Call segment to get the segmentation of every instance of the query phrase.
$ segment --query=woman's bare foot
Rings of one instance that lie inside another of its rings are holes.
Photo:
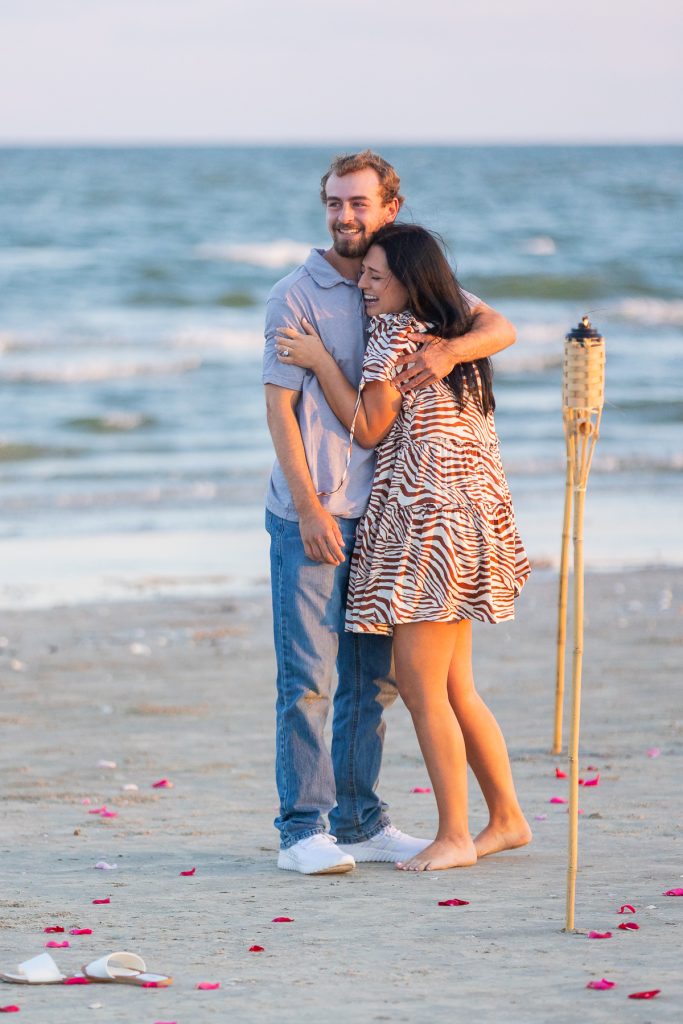
[[[422,851],[404,863],[399,862],[395,866],[400,870],[417,872],[422,871],[443,870],[453,868],[471,866],[477,862],[477,853],[474,843],[471,839],[459,841],[437,839]]]
[[[479,858],[506,850],[518,848],[529,843],[532,838],[532,831],[524,816],[520,816],[504,824],[498,824],[491,822],[476,836],[474,842]]]

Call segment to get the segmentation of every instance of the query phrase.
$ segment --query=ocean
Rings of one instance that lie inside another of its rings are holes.
[[[0,148],[0,606],[35,605],[164,593],[211,592],[266,585],[267,565],[262,506],[273,453],[265,421],[260,373],[263,309],[271,285],[305,258],[311,246],[328,245],[318,183],[335,150],[326,147]],[[542,567],[558,563],[566,458],[561,413],[561,368],[564,336],[587,312],[607,341],[606,404],[586,501],[586,558],[589,568],[683,564],[683,147],[386,147],[380,150],[398,168],[407,200],[402,216],[441,232],[463,285],[500,310],[518,326],[518,344],[495,359],[496,421],[521,533],[531,557]]]

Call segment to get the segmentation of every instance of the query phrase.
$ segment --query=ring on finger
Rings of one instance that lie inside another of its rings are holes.
[[[283,348],[281,351],[281,355],[287,357],[288,357],[290,353],[288,348]]]

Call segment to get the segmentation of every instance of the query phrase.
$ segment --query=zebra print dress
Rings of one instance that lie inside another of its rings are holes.
[[[390,634],[394,624],[421,621],[445,622],[466,619],[499,622],[514,618],[514,603],[531,570],[516,527],[511,497],[502,466],[492,412],[485,416],[474,396],[467,393],[461,412],[448,382],[441,381],[405,397],[398,416],[388,435],[377,448],[377,463],[369,505],[358,526],[351,566],[346,617],[347,632]],[[428,331],[428,326],[406,312],[372,317],[359,394],[366,382],[391,380],[394,376],[397,357],[415,352],[420,346],[408,340],[408,333]]]

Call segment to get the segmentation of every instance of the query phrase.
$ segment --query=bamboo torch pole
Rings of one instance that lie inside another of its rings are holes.
[[[583,645],[584,582],[583,549],[583,527],[586,487],[595,446],[598,437],[601,414],[604,401],[604,376],[605,354],[604,341],[585,316],[579,326],[567,335],[565,343],[563,399],[568,461],[571,467],[574,512],[573,525],[574,569],[574,645],[572,665],[572,703],[569,748],[569,835],[565,932],[574,932],[576,878],[578,866],[578,802],[579,746]]]
[[[572,462],[567,453],[566,468],[565,494],[560,565],[558,603],[555,705],[554,729],[552,750],[552,754],[560,754],[562,750],[562,734],[565,676],[568,580],[572,501]],[[564,418],[566,433],[566,416]]]

